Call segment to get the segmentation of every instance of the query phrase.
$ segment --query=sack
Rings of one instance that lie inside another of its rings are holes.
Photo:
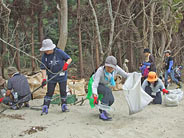
[[[142,89],[141,84],[141,73],[133,72],[132,74],[131,72],[124,84],[123,87],[124,92],[127,103],[129,107],[129,115],[134,114],[140,111],[150,103],[150,102],[154,99],[150,96]]]
[[[164,102],[166,106],[171,106],[169,107],[174,106],[178,106],[178,105],[181,100],[183,96],[183,91],[180,89],[175,89],[173,90],[169,90],[170,93],[166,95],[165,96]]]

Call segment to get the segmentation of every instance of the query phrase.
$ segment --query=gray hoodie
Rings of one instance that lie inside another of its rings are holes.
[[[99,83],[101,83],[107,86],[110,85],[110,82],[106,80],[105,79],[104,70],[104,66],[102,66],[98,68],[96,72],[93,76],[94,83],[93,81],[92,88],[93,94],[94,94],[98,95],[97,90]],[[128,73],[126,72],[117,65],[115,70],[114,71],[114,77],[117,73],[118,74],[123,77],[126,78],[128,77]]]

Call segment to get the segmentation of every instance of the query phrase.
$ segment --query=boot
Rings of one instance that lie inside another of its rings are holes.
[[[13,105],[12,104],[11,109],[15,110],[18,110],[19,109],[17,105]]]
[[[68,112],[70,110],[67,108],[67,104],[62,104],[61,108],[62,110],[62,112]]]
[[[46,105],[44,105],[42,109],[42,111],[41,115],[46,114],[48,114],[48,106]]]
[[[108,121],[112,119],[112,118],[107,116],[107,112],[103,110],[101,114],[100,112],[99,118],[105,121]]]
[[[182,87],[180,83],[178,81],[177,85],[177,89],[181,89]]]
[[[68,112],[69,110],[67,107],[67,105],[66,98],[61,98],[61,108],[62,112]]]
[[[106,112],[106,116],[111,119],[112,119],[112,118],[109,113],[105,111]],[[104,111],[101,109],[99,109],[100,114]]]
[[[41,115],[46,114],[48,114],[49,104],[50,106],[51,97],[45,96],[44,98],[44,102]]]

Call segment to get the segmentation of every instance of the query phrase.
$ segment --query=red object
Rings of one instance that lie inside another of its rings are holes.
[[[162,90],[165,95],[165,93],[168,94],[169,92],[169,91],[165,89]]]
[[[66,62],[63,67],[63,71],[67,70],[67,68],[69,64]]]
[[[43,88],[46,84],[46,79],[43,79],[42,82],[42,86]]]
[[[3,97],[1,98],[0,99],[0,103],[3,101],[4,97]]]
[[[146,68],[144,70],[143,76],[146,77],[148,76],[149,70],[146,66]]]
[[[92,103],[97,104],[98,104],[98,100],[97,102],[98,97],[95,96],[94,98],[94,102]]]

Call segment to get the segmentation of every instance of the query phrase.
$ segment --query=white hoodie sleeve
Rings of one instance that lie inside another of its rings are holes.
[[[123,77],[126,78],[129,76],[129,73],[126,72],[121,68],[117,65],[116,71],[117,69],[117,74],[118,74]]]
[[[100,80],[101,76],[103,75],[103,68],[100,67],[100,69],[99,67],[95,74],[93,78],[94,80],[92,86],[92,90],[93,94],[99,95],[98,94],[97,90]]]

